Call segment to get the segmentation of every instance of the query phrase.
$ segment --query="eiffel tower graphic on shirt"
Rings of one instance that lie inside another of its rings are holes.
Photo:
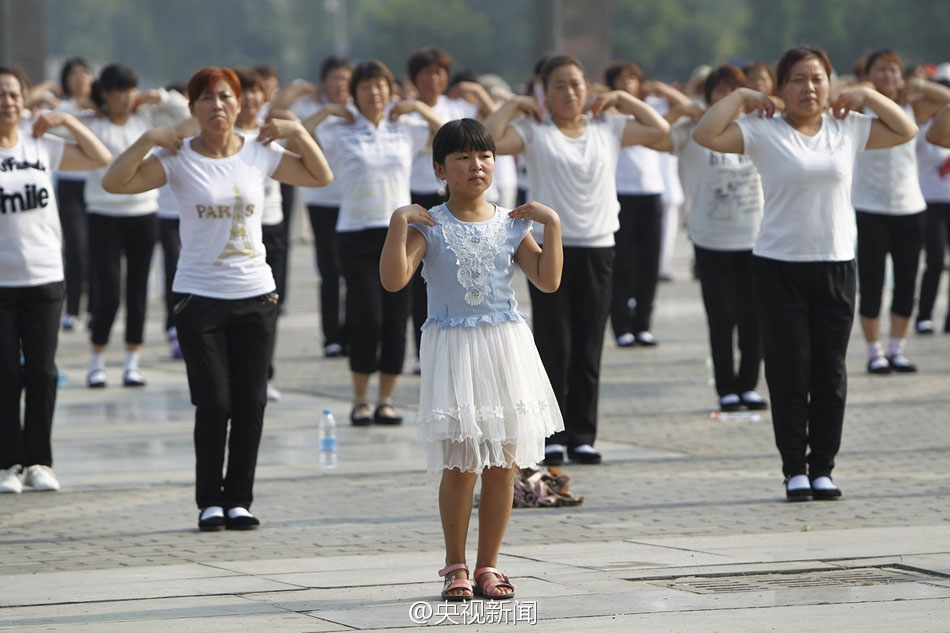
[[[222,265],[227,258],[238,256],[244,256],[254,259],[256,255],[248,236],[244,222],[244,206],[239,186],[234,185],[235,201],[232,213],[232,221],[229,238],[224,248],[216,261],[214,265]]]

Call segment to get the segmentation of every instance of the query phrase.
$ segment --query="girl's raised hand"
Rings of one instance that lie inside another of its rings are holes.
[[[398,216],[401,219],[405,220],[406,224],[418,223],[430,226],[435,226],[435,221],[427,209],[417,204],[411,204],[399,208],[394,212],[394,216]]]
[[[34,121],[32,132],[34,138],[38,138],[51,129],[65,124],[66,120],[67,114],[60,112],[53,112],[47,111],[37,115]]]
[[[271,118],[262,125],[257,140],[266,145],[276,140],[289,138],[303,129],[299,121],[293,120],[275,118]]]
[[[533,117],[536,121],[541,122],[543,118],[543,114],[534,97],[526,96],[519,96],[512,99],[516,104],[517,110],[526,115]]]
[[[174,156],[181,148],[183,143],[184,135],[178,124],[174,126],[169,126],[154,128],[148,131],[149,139],[157,146],[167,148]]]
[[[531,201],[517,207],[509,212],[509,217],[516,219],[526,219],[543,224],[547,224],[553,222],[559,222],[559,218],[556,212],[552,209],[536,201]]]
[[[864,105],[869,88],[862,85],[846,88],[834,98],[831,103],[831,111],[833,116],[838,119],[842,119],[846,117],[850,111],[861,109]]]

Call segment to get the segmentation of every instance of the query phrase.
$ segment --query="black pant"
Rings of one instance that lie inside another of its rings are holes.
[[[339,234],[342,256],[343,272],[347,287],[346,306],[350,367],[353,372],[369,374],[379,371],[390,374],[401,374],[405,353],[407,320],[409,313],[410,294],[408,288],[392,293],[385,290],[380,281],[379,262],[388,229],[379,228],[353,232],[344,232]]]
[[[96,345],[108,344],[113,323],[120,303],[121,281],[121,260],[124,253],[126,261],[126,318],[125,343],[136,345],[143,343],[147,298],[147,284],[154,246],[157,238],[157,222],[155,213],[130,217],[116,217],[93,213],[88,213],[90,246],[93,275],[96,280],[97,296],[94,308],[91,342]]]
[[[776,442],[783,461],[783,472],[787,478],[806,473],[812,478],[830,475],[840,446],[847,388],[847,379],[845,358],[854,315],[855,291],[855,262],[785,262],[754,256],[753,267],[763,335],[766,377],[769,389]]]
[[[659,270],[659,257],[661,244],[663,207],[660,194],[650,195],[618,195],[621,209],[619,215],[620,229],[615,233],[616,255],[614,265],[611,310],[611,323],[616,337],[626,333],[636,333],[650,330]],[[636,303],[632,311],[628,303],[632,297]]]
[[[52,466],[51,431],[56,395],[58,374],[54,359],[57,346],[59,320],[65,292],[63,281],[31,287],[0,288],[0,469],[6,469],[16,464],[27,466],[38,464]],[[22,428],[20,410],[21,392],[25,389],[26,393]],[[24,362],[21,368],[21,350]]]
[[[546,439],[546,444],[565,444],[572,448],[582,444],[593,444],[596,436],[600,369],[604,334],[610,306],[611,278],[614,255],[613,248],[593,248],[565,247],[562,277],[559,289],[553,293],[544,293],[529,283],[532,306],[534,339],[563,416],[565,430]]]
[[[419,356],[422,332],[421,328],[427,318],[427,290],[426,283],[422,275],[422,266],[419,266],[409,284],[411,291],[411,308],[416,358]],[[411,200],[413,204],[417,204],[428,210],[433,207],[440,205],[446,201],[446,197],[439,193],[427,194],[411,192]]]
[[[279,293],[279,289],[285,286],[286,277],[287,253],[286,233],[283,222],[276,225],[262,225],[262,239],[266,252],[265,261],[271,268],[278,292],[278,305],[283,304],[283,298]],[[267,379],[272,380],[274,373],[273,356],[269,361]],[[276,350],[276,327],[275,330],[275,340],[272,348]]]
[[[85,181],[60,179],[57,183],[57,201],[63,236],[64,270],[66,293],[66,314],[80,315],[82,293],[87,292],[87,311],[91,313],[93,304],[93,287],[90,274],[88,224],[84,196]]]
[[[950,203],[929,202],[925,217],[924,243],[926,251],[926,267],[921,280],[917,321],[932,319],[932,314],[941,275],[946,266],[946,256],[947,248],[950,243]],[[950,312],[946,321],[950,324]]]
[[[721,397],[730,394],[739,394],[756,388],[762,356],[761,338],[755,293],[755,285],[752,270],[752,250],[736,251],[720,251],[694,246],[696,262],[709,329],[710,341],[717,394]],[[739,372],[735,372],[733,336],[737,329],[740,354]]]
[[[858,280],[860,291],[859,313],[863,317],[875,319],[880,315],[887,253],[891,254],[894,281],[891,313],[908,318],[912,315],[923,234],[925,216],[924,212],[899,216],[865,212],[858,210],[856,214],[858,236],[857,259]]]
[[[199,508],[215,505],[227,508],[239,506],[249,508],[253,498],[253,485],[266,401],[267,368],[272,352],[277,313],[276,296],[271,295],[235,300],[221,300],[187,294],[176,306],[176,324],[182,352],[186,365],[191,400],[195,407],[196,501]],[[227,474],[223,475],[227,442]]]
[[[316,255],[316,264],[320,277],[320,286],[319,293],[321,316],[321,322],[324,338],[324,346],[335,344],[343,345],[346,339],[345,332],[345,318],[341,317],[340,283],[342,268],[339,240],[336,228],[340,208],[309,205],[308,212],[314,236]]]
[[[166,310],[165,328],[166,332],[174,326],[174,306],[181,297],[175,294],[172,289],[174,278],[177,268],[177,264],[181,246],[179,230],[179,218],[159,218],[159,234],[163,255],[164,277],[164,298]]]
[[[282,211],[283,217],[282,225],[284,242],[285,247],[281,257],[281,267],[284,272],[280,282],[274,281],[277,285],[276,290],[280,298],[281,303],[286,302],[289,276],[289,259],[290,231],[296,193],[296,187],[281,182],[280,186]]]

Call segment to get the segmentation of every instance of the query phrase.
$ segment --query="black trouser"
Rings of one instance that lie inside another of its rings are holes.
[[[166,310],[165,331],[169,331],[174,325],[174,306],[181,297],[175,294],[172,289],[174,278],[177,268],[177,263],[181,247],[179,229],[179,218],[159,218],[159,234],[163,255],[164,279],[164,298]]]
[[[663,208],[660,194],[648,195],[618,195],[620,206],[619,220],[620,226],[615,235],[616,258],[614,264],[611,310],[611,322],[615,337],[628,333],[636,333],[650,330],[652,314],[658,279],[660,249],[661,245]],[[632,297],[637,305],[631,310],[628,302]]]
[[[755,294],[755,285],[752,270],[752,250],[722,251],[694,246],[696,262],[709,329],[710,342],[717,393],[720,397],[730,394],[741,394],[756,388],[762,356],[761,336]],[[735,372],[733,336],[737,329],[740,354],[739,371]]]
[[[410,294],[408,288],[392,293],[385,290],[380,282],[379,263],[387,232],[384,227],[353,232],[343,232],[339,234],[342,256],[343,272],[347,287],[346,306],[350,367],[354,373],[372,374],[377,371],[390,374],[401,374],[405,354],[406,336],[406,326],[409,312]]]
[[[320,277],[319,293],[322,329],[324,337],[324,346],[335,344],[343,345],[346,339],[345,332],[345,321],[340,312],[341,303],[340,299],[342,267],[339,240],[336,228],[340,208],[309,205],[308,210],[315,243],[316,264]]]
[[[282,222],[276,225],[262,225],[262,239],[266,252],[265,261],[271,269],[277,288],[285,287],[287,258],[287,252],[286,233]],[[273,354],[269,361],[267,379],[272,379],[274,375]],[[278,292],[278,305],[283,304],[283,298]],[[272,349],[276,349],[276,326],[275,329],[275,339]]]
[[[543,293],[530,283],[534,339],[563,416],[565,430],[545,439],[547,444],[565,444],[571,448],[584,444],[593,444],[596,436],[600,369],[604,335],[610,306],[611,276],[614,257],[614,248],[565,247],[562,277],[559,289],[553,293]]]
[[[157,238],[157,222],[155,213],[140,216],[116,217],[89,212],[89,225],[90,247],[93,275],[96,280],[97,295],[93,315],[93,326],[91,340],[94,345],[104,345],[108,344],[113,323],[120,303],[121,281],[121,258],[124,253],[126,261],[126,317],[125,342],[136,346],[143,342],[147,300],[147,284],[154,246]]]
[[[932,319],[932,314],[941,276],[946,265],[946,256],[947,248],[950,243],[950,203],[928,202],[928,207],[925,213],[925,222],[924,243],[926,251],[926,267],[920,283],[919,304],[918,308],[917,321]],[[950,311],[946,322],[950,325]]]
[[[277,313],[276,298],[272,295],[234,300],[221,300],[187,294],[176,306],[176,323],[182,352],[186,365],[191,400],[195,407],[196,501],[199,508],[213,506],[249,508],[253,499],[253,485],[266,401],[267,368],[272,352]],[[227,473],[223,473],[227,442]]]
[[[858,281],[860,290],[859,312],[862,317],[874,319],[880,316],[886,265],[886,256],[890,253],[893,266],[893,293],[891,305],[891,313],[908,318],[912,315],[923,234],[925,216],[923,212],[910,215],[890,215],[858,211],[856,215],[858,237],[857,254]]]
[[[422,275],[422,266],[419,265],[409,284],[411,291],[411,308],[416,359],[419,355],[422,332],[421,328],[428,316],[427,307],[427,290],[426,283]],[[427,194],[411,192],[411,200],[413,204],[417,204],[428,210],[445,202],[446,197],[440,193]]]
[[[32,287],[0,288],[0,469],[6,469],[16,464],[27,466],[38,464],[52,466],[51,431],[57,388],[58,372],[54,361],[58,338],[58,329],[65,291],[63,281]],[[20,410],[21,392],[25,389],[26,393],[22,428]],[[25,364],[20,364],[21,350]]]
[[[85,180],[75,180],[59,179],[57,183],[57,201],[63,236],[64,270],[66,293],[66,313],[74,316],[80,314],[82,293],[87,291],[87,311],[92,314],[93,308],[94,288],[91,280],[89,260],[89,248],[88,225],[84,196]]]
[[[276,291],[280,298],[282,304],[286,302],[289,276],[289,257],[290,235],[292,216],[296,192],[296,187],[281,182],[280,186],[281,196],[281,203],[283,216],[282,225],[284,241],[284,250],[281,256],[281,266],[283,270],[282,280],[279,282],[275,280],[277,286]]]
[[[753,267],[763,335],[766,377],[772,402],[771,407],[776,442],[783,461],[783,472],[787,478],[806,473],[812,478],[830,475],[840,446],[847,388],[847,379],[845,358],[854,315],[855,285],[855,262],[786,262],[753,256]]]

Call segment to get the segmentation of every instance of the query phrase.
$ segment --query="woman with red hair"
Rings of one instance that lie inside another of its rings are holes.
[[[196,499],[200,512],[198,524],[200,530],[255,529],[260,523],[249,511],[266,399],[267,368],[273,344],[278,302],[273,275],[266,262],[262,234],[262,213],[265,204],[264,183],[266,176],[294,186],[322,186],[333,180],[331,170],[314,140],[297,121],[273,119],[262,125],[256,139],[243,137],[234,128],[241,106],[241,85],[233,70],[211,67],[197,72],[188,83],[189,106],[200,132],[188,139],[182,126],[158,128],[146,132],[115,161],[103,180],[104,189],[116,193],[135,193],[170,184],[180,208],[182,248],[172,289],[183,297],[175,307],[179,340],[187,369],[192,401],[195,405]],[[271,141],[293,138],[300,154],[289,153]],[[228,445],[227,472],[223,475],[226,437]]]

